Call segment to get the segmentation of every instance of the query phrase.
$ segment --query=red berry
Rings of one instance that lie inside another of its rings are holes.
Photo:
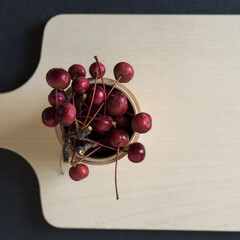
[[[116,123],[116,127],[118,128],[127,130],[130,126],[130,122],[131,123],[129,115],[125,114],[123,115],[114,117],[113,119]]]
[[[114,129],[109,132],[109,144],[114,147],[123,147],[127,145],[129,141],[129,137],[128,133],[124,130],[120,129]]]
[[[49,127],[53,127],[57,126],[58,122],[57,122],[55,117],[56,111],[57,110],[53,107],[49,107],[45,109],[42,113],[42,120],[43,124]]]
[[[104,100],[104,91],[102,87],[98,86],[96,86],[95,96],[93,102],[93,106],[97,106],[101,104]],[[93,97],[94,87],[91,87],[88,92],[87,95],[87,102],[90,104]]]
[[[132,143],[129,147],[128,152],[128,157],[131,162],[138,163],[144,160],[146,152],[145,149],[144,145],[138,142],[134,142],[136,143]]]
[[[120,116],[124,114],[127,111],[128,107],[128,101],[126,97],[122,92],[118,91],[113,91],[107,99],[107,110],[110,115],[115,116]]]
[[[64,91],[60,90],[57,90],[57,95],[58,105],[62,104],[63,103],[66,101],[67,97]],[[49,103],[54,107],[56,107],[56,90],[52,90],[49,95],[48,98]]]
[[[77,77],[72,83],[72,88],[74,93],[75,92],[76,94],[80,94],[86,92],[89,88],[90,84],[89,86],[89,82],[88,79],[84,78]]]
[[[49,70],[46,75],[46,79],[49,79],[50,73],[54,70],[58,68],[53,68]]]
[[[75,106],[70,103],[63,103],[57,108],[56,113],[56,120],[61,124],[65,126],[68,126],[73,123],[74,120],[77,112]]]
[[[89,69],[89,72],[92,77],[92,78],[96,78],[96,75],[98,79],[101,78],[101,73],[100,75],[99,67],[97,63],[98,62],[93,62],[95,63],[92,63]],[[105,66],[101,63],[99,63],[101,69],[102,77],[103,77],[106,71]]]
[[[82,65],[78,64],[75,64],[71,66],[68,71],[72,79],[75,80],[76,77],[81,77],[85,78],[86,76],[86,71],[84,67]]]
[[[103,116],[102,114],[99,114],[95,117],[98,119],[94,119],[92,123],[92,127],[96,130],[100,132],[107,132],[111,130],[112,126],[112,122],[113,120],[111,116],[107,115]]]
[[[59,68],[56,68],[49,70],[46,76],[47,83],[53,88],[58,89],[64,89],[68,87],[70,83],[71,78],[70,77],[69,73],[63,69]]]
[[[134,71],[133,67],[129,64],[125,62],[121,62],[116,65],[115,64],[114,70],[114,74],[116,81],[121,75],[121,79],[120,82],[125,83],[129,82],[133,77],[134,75]]]
[[[89,171],[88,167],[84,164],[80,164],[75,167],[72,166],[69,170],[69,176],[75,181],[79,181],[85,178],[89,175]]]
[[[133,130],[139,133],[145,133],[149,131],[151,129],[152,125],[152,120],[151,116],[147,113],[142,112],[140,113],[139,113],[133,117],[131,124]]]

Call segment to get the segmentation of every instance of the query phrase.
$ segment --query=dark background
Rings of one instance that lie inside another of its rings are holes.
[[[87,1],[79,0],[51,0],[45,1],[35,0],[0,0],[0,93],[12,90],[20,86],[29,79],[37,67],[40,55],[42,36],[44,27],[47,21],[56,14],[65,13],[86,13],[147,14],[240,14],[240,0],[144,0],[123,0],[119,1],[107,0],[91,0]],[[240,239],[240,233],[173,231],[138,231],[112,230],[58,229],[51,226],[47,223],[43,217],[40,204],[39,187],[35,173],[28,163],[20,156],[7,150],[0,149],[0,157],[1,161],[0,172],[0,240],[23,239],[85,239],[114,239],[118,240],[123,239],[170,239],[174,240],[217,239]]]

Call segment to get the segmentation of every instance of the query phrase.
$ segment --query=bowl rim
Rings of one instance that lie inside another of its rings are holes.
[[[134,114],[135,115],[141,112],[140,106],[135,96],[134,95],[127,87],[120,83],[117,83],[115,87],[115,89],[116,89],[122,92],[127,98],[132,106]],[[115,154],[105,158],[94,158],[88,157],[81,162],[84,163],[94,165],[104,165],[112,163],[116,161],[116,154]],[[128,144],[123,148],[123,150],[127,150],[130,144],[137,141],[140,135],[140,134],[134,131],[133,132]],[[59,142],[63,147],[63,142],[61,129],[59,123],[55,128],[55,132],[59,141]],[[108,78],[103,78],[104,80],[104,84],[111,87],[116,83],[116,80],[115,80]],[[120,150],[118,160],[119,160],[126,156],[128,152],[121,152]],[[71,93],[71,86],[67,91],[67,97],[70,98],[72,94]],[[89,81],[90,85],[94,83],[95,79],[91,78],[87,78]],[[81,158],[84,156],[78,155],[80,154],[76,152],[75,154],[77,158]],[[102,80],[98,78],[97,83],[98,84],[102,84]],[[73,153],[71,149],[69,155],[71,157]]]

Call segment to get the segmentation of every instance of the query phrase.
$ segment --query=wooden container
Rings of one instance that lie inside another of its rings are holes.
[[[140,112],[140,106],[136,98],[130,90],[124,85],[120,83],[116,83],[118,84],[114,88],[122,92],[123,92],[129,101],[133,109],[134,114],[136,114]],[[99,165],[108,164],[116,161],[116,154],[103,158],[96,158],[88,157],[82,162],[89,164]],[[57,137],[61,145],[63,145],[62,133],[59,125],[55,128]],[[133,133],[129,141],[129,143],[126,147],[127,148],[129,144],[137,141],[139,137],[139,133],[133,131]],[[104,84],[111,87],[115,84],[116,80],[108,79],[110,78],[104,78]],[[124,157],[127,153],[125,152],[119,152],[119,160]],[[78,155],[80,154],[76,152],[76,159],[80,159],[84,156]],[[89,81],[90,85],[94,83],[96,81],[92,78],[90,78]],[[67,94],[68,98],[71,98],[71,91],[67,91]],[[96,83],[101,84],[102,83],[102,79],[98,79]],[[73,152],[73,148],[70,151],[70,156],[72,156]]]

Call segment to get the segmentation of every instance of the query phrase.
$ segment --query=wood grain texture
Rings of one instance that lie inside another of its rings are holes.
[[[0,95],[1,128],[0,133],[0,146],[15,151],[24,157],[33,167],[39,179],[42,207],[45,218],[51,224],[58,227],[75,228],[153,229],[208,230],[240,231],[240,80],[240,16],[230,16],[117,15],[59,15],[49,21],[45,29],[40,63],[35,73],[29,81],[17,90]],[[120,200],[115,201],[114,182],[114,164],[99,166],[90,166],[90,176],[83,182],[72,182],[67,175],[69,166],[63,166],[66,173],[63,177],[58,170],[58,162],[61,155],[61,147],[56,137],[54,129],[50,129],[43,126],[40,119],[42,110],[48,106],[47,96],[51,89],[45,82],[45,74],[51,67],[62,67],[67,69],[72,63],[80,63],[87,67],[94,61],[93,55],[97,55],[107,68],[106,77],[113,78],[112,69],[117,62],[126,61],[132,64],[135,70],[135,77],[127,86],[137,98],[143,111],[150,113],[153,119],[153,129],[148,133],[140,136],[140,140],[147,148],[147,158],[142,164],[133,164],[125,158],[119,162],[118,177]]]

